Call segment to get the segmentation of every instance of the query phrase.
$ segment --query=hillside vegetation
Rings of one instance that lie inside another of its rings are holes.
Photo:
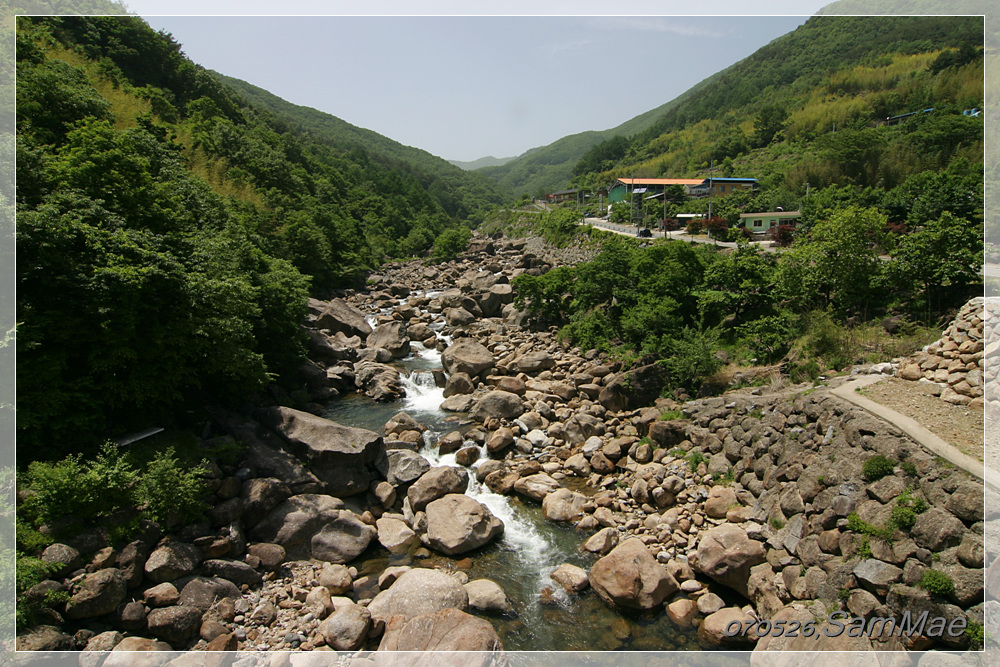
[[[19,444],[48,457],[94,445],[98,439],[176,415],[179,407],[247,396],[294,363],[301,350],[299,329],[307,295],[357,283],[367,270],[391,257],[429,253],[438,239],[468,234],[465,220],[502,201],[497,188],[441,160],[310,110],[297,108],[245,85],[238,91],[184,57],[178,44],[135,17],[20,18],[17,35],[18,272],[17,276]]]

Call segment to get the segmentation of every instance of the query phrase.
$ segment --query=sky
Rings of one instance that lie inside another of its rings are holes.
[[[207,16],[198,14],[348,13],[368,10],[333,2],[299,2],[276,9],[251,0],[239,3],[140,0],[127,3],[130,10],[144,17],[154,28],[171,33],[189,57],[200,65],[257,85],[293,103],[314,108],[446,159],[470,161],[486,156],[511,157],[580,131],[609,129],[669,101],[703,79],[749,55],[772,40],[794,29],[824,3],[769,3],[765,11],[793,16],[595,16],[609,11],[607,3],[573,2],[574,15],[567,14],[569,3],[532,3],[530,13],[547,12],[554,15],[482,16],[444,15],[470,11],[468,2],[457,9],[447,2],[419,3],[420,10],[440,15],[392,16],[393,11],[413,11],[414,4],[380,2],[380,16]],[[653,2],[642,9],[663,13],[676,3]],[[504,12],[528,11],[513,3],[503,3]],[[740,4],[723,2],[718,9],[738,12]]]

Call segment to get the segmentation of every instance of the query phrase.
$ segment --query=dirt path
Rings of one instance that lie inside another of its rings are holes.
[[[915,420],[936,435],[976,459],[984,460],[984,419],[982,410],[971,410],[964,406],[950,404],[933,395],[926,384],[893,378],[889,378],[864,388],[860,392],[863,396]]]

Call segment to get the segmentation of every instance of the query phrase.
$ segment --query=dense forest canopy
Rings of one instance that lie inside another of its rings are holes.
[[[294,107],[245,84],[229,83],[186,59],[178,43],[134,17],[26,17],[19,20],[17,38],[18,282],[20,437],[26,447],[43,443],[51,456],[175,413],[178,407],[213,398],[239,398],[263,386],[298,357],[306,296],[353,284],[387,258],[430,253],[438,238],[504,201],[499,188],[442,160],[310,110]]]

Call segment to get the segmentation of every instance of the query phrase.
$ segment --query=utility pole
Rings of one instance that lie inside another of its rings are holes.
[[[714,159],[712,159],[710,163],[709,186],[709,198],[708,219],[710,220],[712,217],[712,209],[713,187],[713,181],[712,177],[714,170]]]
[[[631,185],[632,187],[630,195],[630,222],[635,221],[635,210],[634,203],[635,185],[634,180],[635,182],[634,172],[631,177]]]

